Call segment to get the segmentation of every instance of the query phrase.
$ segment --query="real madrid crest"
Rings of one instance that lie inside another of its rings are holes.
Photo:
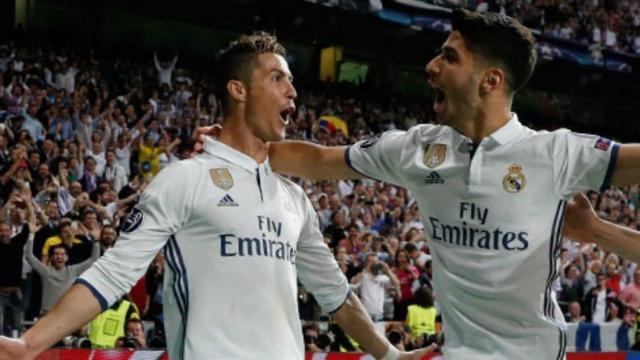
[[[526,184],[526,179],[522,172],[522,167],[516,164],[512,164],[508,169],[508,173],[504,177],[502,182],[504,189],[508,192],[513,193],[517,193],[523,190]]]
[[[231,174],[227,168],[215,168],[209,170],[210,176],[212,181],[214,185],[222,189],[223,190],[227,191],[233,187],[233,178]]]
[[[423,162],[427,167],[431,168],[435,168],[443,163],[445,159],[446,155],[446,150],[447,146],[444,144],[428,144],[425,149],[423,156]]]

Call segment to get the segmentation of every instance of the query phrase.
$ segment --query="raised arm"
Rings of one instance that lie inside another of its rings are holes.
[[[612,177],[612,184],[619,187],[640,183],[640,144],[625,144],[620,146],[616,164]]]
[[[595,243],[608,251],[615,253],[636,263],[640,262],[640,232],[607,221],[598,217],[585,195],[579,194],[574,197],[572,202],[568,204],[566,212],[566,219],[564,231],[564,235],[573,240],[588,243]]]
[[[304,178],[310,180],[323,180],[356,179],[364,177],[352,169],[347,163],[345,156],[346,146],[331,147],[323,146],[301,141],[281,141],[283,142],[271,143],[269,147],[269,160],[273,170],[280,173],[292,176]]]

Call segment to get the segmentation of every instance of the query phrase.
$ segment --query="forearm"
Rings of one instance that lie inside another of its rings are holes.
[[[269,151],[270,163],[274,171],[287,175],[318,181],[319,180],[356,179],[363,177],[349,168],[344,158],[345,147],[327,147],[301,141],[283,141],[270,144]]]
[[[640,262],[640,232],[600,219],[599,218],[593,227],[594,242],[608,251],[613,252],[630,260],[637,263]]]
[[[382,358],[387,352],[392,345],[388,342],[384,336],[377,331],[373,323],[356,296],[352,292],[345,303],[334,316],[336,323],[350,336],[355,339],[362,348],[378,359]]]
[[[63,337],[74,331],[90,321],[98,315],[101,310],[98,301],[87,287],[83,285],[76,284],[66,293],[50,312],[49,312],[22,336],[22,340],[25,341],[30,353],[36,355],[52,346]]]

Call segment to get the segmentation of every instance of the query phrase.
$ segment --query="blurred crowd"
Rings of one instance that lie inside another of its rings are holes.
[[[52,49],[40,46],[16,48],[6,44],[0,48],[0,331],[15,336],[29,321],[47,312],[79,274],[116,243],[121,220],[153,177],[168,164],[191,156],[193,129],[222,121],[222,108],[208,75],[191,70],[176,56],[149,55],[146,59],[101,59],[90,51]],[[321,230],[339,265],[374,321],[387,321],[385,331],[396,346],[411,350],[436,341],[442,325],[438,313],[438,294],[433,293],[431,257],[415,199],[403,188],[366,179],[357,181],[299,182],[318,211]],[[434,120],[428,102],[383,95],[370,91],[311,85],[298,88],[297,111],[288,129],[288,138],[307,140],[326,145],[344,145],[389,129],[402,129]],[[570,321],[601,323],[615,321],[632,327],[640,302],[640,271],[635,265],[592,245],[581,245],[566,239],[562,254],[563,275],[556,283],[557,297]],[[64,344],[72,346],[123,347],[162,347],[162,280],[165,260],[160,252],[133,290]],[[350,351],[359,347],[336,326],[326,322],[312,295],[299,285],[299,310],[308,351]],[[637,229],[638,187],[589,194],[601,217]],[[345,123],[346,132],[322,123],[321,118],[332,116]],[[115,319],[124,325],[107,334],[100,330]]]
[[[499,12],[516,18],[530,28],[538,30],[546,35],[588,45],[594,50],[600,50],[604,48],[636,55],[640,55],[640,1],[634,0],[524,0],[425,0],[427,2],[450,7],[462,6],[479,11]]]

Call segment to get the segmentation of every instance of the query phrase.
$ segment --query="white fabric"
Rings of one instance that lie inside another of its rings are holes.
[[[417,199],[433,259],[434,289],[439,296],[446,341],[444,352],[446,359],[555,359],[562,355],[565,342],[563,314],[550,293],[559,272],[559,259],[564,206],[574,192],[604,187],[610,162],[617,154],[618,145],[605,139],[560,130],[554,132],[534,131],[522,125],[515,115],[507,124],[480,142],[474,156],[470,157],[469,140],[448,126],[418,125],[405,132],[395,131],[384,133],[379,139],[355,144],[347,149],[347,160],[354,169],[370,177],[406,187]],[[447,146],[440,163],[436,155],[426,160],[434,167],[427,167],[423,159],[427,147],[436,144]],[[518,171],[512,170],[514,165],[520,166]]]
[[[167,261],[164,285],[164,312],[168,348],[171,359],[304,359],[304,347],[297,305],[297,278],[312,293],[324,311],[336,311],[344,302],[348,293],[348,285],[318,229],[318,220],[309,200],[298,186],[272,172],[268,162],[258,164],[252,158],[209,138],[205,145],[205,153],[193,159],[177,162],[160,171],[142,196],[137,208],[142,220],[136,229],[136,217],[131,215],[123,225],[133,231],[123,231],[115,246],[81,277],[95,292],[103,307],[113,303],[143,276],[154,255],[164,247]],[[211,168],[230,175],[233,181],[215,184],[210,173]]]
[[[374,275],[365,271],[364,275],[359,286],[360,299],[367,313],[373,318],[381,320],[383,316],[383,309],[385,292],[390,282],[389,277],[383,274]]]
[[[594,312],[592,318],[593,323],[601,324],[606,322],[606,291],[603,290],[598,293],[596,300],[596,304]]]

